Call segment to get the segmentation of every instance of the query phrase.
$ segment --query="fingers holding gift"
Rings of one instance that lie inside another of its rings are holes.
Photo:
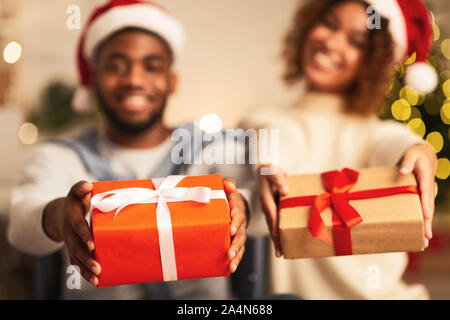
[[[271,191],[267,179],[262,179],[261,184],[260,195],[262,207],[273,243],[274,243],[275,253],[277,257],[281,257],[282,253],[281,252],[281,246],[279,238],[278,225],[278,215],[277,206],[275,200]]]
[[[230,211],[231,217],[231,224],[230,228],[231,232],[231,236],[234,236],[239,228],[240,228],[243,224],[245,228],[247,224],[247,215],[246,208],[243,197],[239,194],[236,187],[235,182],[232,178],[227,178],[223,180],[224,183],[224,187],[231,212]]]
[[[400,167],[400,173],[405,174],[414,173],[417,179],[420,192],[420,197],[424,219],[424,231],[427,239],[432,239],[432,220],[434,212],[434,191],[435,183],[434,179],[435,173],[433,155],[428,155],[424,146],[416,146],[406,153],[404,158]],[[420,151],[422,147],[426,151]]]
[[[224,190],[227,195],[233,193],[237,191],[236,183],[234,179],[228,177],[223,180],[224,186]]]
[[[245,229],[247,225],[247,217],[245,211],[245,205],[243,204],[243,200],[240,195],[237,195],[242,203],[239,203],[239,205],[235,206],[231,209],[231,224],[230,228],[231,232],[231,236],[235,236],[237,231],[241,228],[243,227]]]
[[[79,266],[83,277],[90,282],[95,286],[97,285],[91,280],[96,280],[98,285],[97,276],[100,274],[101,270],[100,264],[94,259],[86,246],[78,236],[74,232],[69,229],[66,233],[65,240],[69,255],[72,264]]]
[[[82,262],[75,257],[71,257],[70,259],[70,263],[73,265],[74,265],[78,266],[81,276],[85,279],[92,285],[95,287],[97,287],[99,282],[98,277],[92,274],[83,264]]]
[[[67,216],[68,221],[72,229],[84,243],[88,246],[89,250],[93,251],[95,247],[93,242],[90,228],[84,216],[84,213],[80,207],[78,203],[71,203],[68,211]]]
[[[235,236],[232,241],[230,248],[228,251],[227,255],[230,262],[229,269],[231,273],[235,272],[236,269],[240,262],[242,258],[242,256],[245,250],[245,244],[247,236],[246,235],[246,231],[244,225],[242,225],[237,232]]]
[[[245,251],[245,247],[242,247],[238,253],[233,260],[230,261],[229,269],[230,273],[234,273],[236,271],[239,264],[242,259],[243,255]]]
[[[428,246],[429,241],[432,237],[432,223],[434,211],[434,193],[435,183],[434,179],[436,171],[437,158],[433,149],[428,144],[418,144],[420,145],[415,145],[408,149],[400,165],[400,173],[403,175],[414,173],[417,179],[420,192],[420,197],[424,219],[425,246]]]
[[[435,204],[434,203],[434,187],[435,189],[434,173],[425,166],[424,166],[419,162],[417,166],[416,174],[419,186],[420,192],[420,196],[424,218],[425,231],[425,235],[428,239],[432,239],[432,223],[434,211]]]
[[[286,175],[280,168],[276,168],[274,173],[270,175],[265,175],[260,177],[264,180],[267,180],[269,183],[271,191],[275,192],[279,192],[282,196],[287,196],[289,192],[289,188],[286,179]]]
[[[71,190],[69,192],[68,197],[73,199],[74,200],[80,200],[84,208],[84,212],[85,210],[86,214],[90,207],[90,194],[93,188],[93,184],[86,181],[81,181],[72,186]]]

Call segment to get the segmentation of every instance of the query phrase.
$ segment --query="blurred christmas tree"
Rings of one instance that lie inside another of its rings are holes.
[[[75,89],[75,88],[60,81],[54,81],[45,88],[41,99],[39,105],[35,107],[29,116],[28,121],[36,125],[40,132],[56,134],[79,125],[89,123],[94,123],[97,119],[96,113],[81,114],[74,111],[71,106],[71,102]]]
[[[399,69],[391,86],[382,115],[386,119],[394,119],[398,121],[403,122],[416,134],[422,137],[433,147],[437,154],[438,159],[438,166],[436,176],[436,187],[437,203],[443,207],[445,212],[449,212],[450,204],[450,184],[449,180],[450,168],[450,77],[450,70],[449,66],[450,56],[450,39],[441,40],[440,31],[433,18],[434,40],[432,53],[429,59],[429,63],[435,68],[439,76],[439,84],[434,93],[424,96],[420,95],[410,88],[403,86],[403,78],[406,66],[415,61],[415,55],[411,56]]]

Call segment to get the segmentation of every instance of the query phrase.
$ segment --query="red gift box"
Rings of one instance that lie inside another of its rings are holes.
[[[91,226],[95,244],[95,258],[101,266],[101,270],[98,287],[129,284],[224,276],[229,276],[227,253],[230,246],[230,211],[224,190],[222,176],[217,174],[202,176],[170,176],[164,179],[97,182],[93,183]]]

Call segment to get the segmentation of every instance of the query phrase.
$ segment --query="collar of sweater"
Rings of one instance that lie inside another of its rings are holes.
[[[300,100],[298,107],[312,111],[320,113],[333,114],[342,114],[344,111],[344,100],[341,95],[335,94],[316,92],[309,91],[304,94]]]

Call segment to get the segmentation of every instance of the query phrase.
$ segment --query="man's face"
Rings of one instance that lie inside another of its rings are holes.
[[[171,71],[171,53],[166,44],[157,36],[138,30],[126,30],[113,36],[104,43],[97,52],[93,74],[93,85],[98,97],[99,103],[111,125],[120,131],[131,134],[137,134],[151,128],[162,116],[165,105],[169,95],[175,91],[176,76]]]

